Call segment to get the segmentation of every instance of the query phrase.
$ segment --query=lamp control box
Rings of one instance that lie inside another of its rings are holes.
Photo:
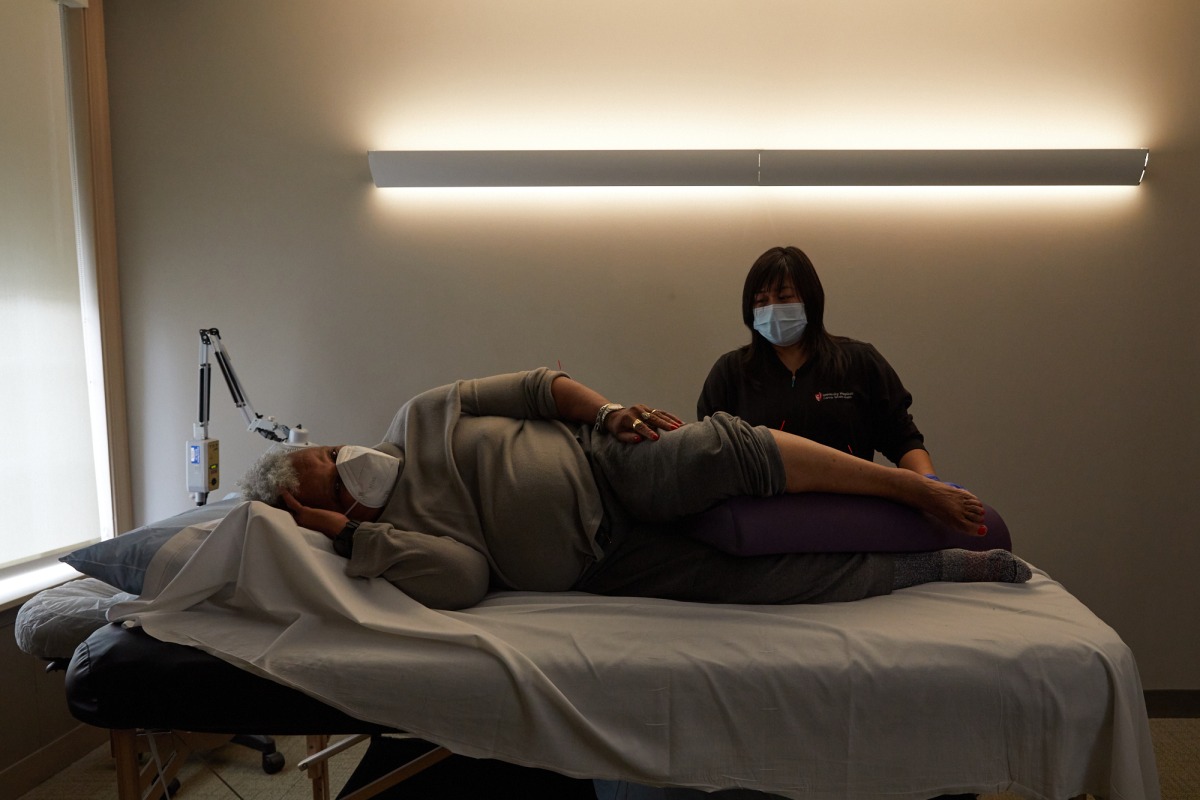
[[[219,448],[219,439],[193,439],[186,443],[187,483],[187,491],[193,493],[208,493],[216,490],[220,483]]]

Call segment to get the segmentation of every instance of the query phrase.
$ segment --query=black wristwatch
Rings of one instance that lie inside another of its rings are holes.
[[[352,552],[354,533],[361,523],[356,520],[349,520],[344,527],[333,540],[333,545],[335,552],[344,557],[349,558]]]

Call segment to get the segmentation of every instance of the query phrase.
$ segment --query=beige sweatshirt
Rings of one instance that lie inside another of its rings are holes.
[[[571,427],[559,421],[550,386],[562,373],[544,369],[458,382],[422,393],[405,404],[397,413],[379,448],[403,459],[400,476],[378,523],[363,523],[356,532],[347,574],[364,577],[383,577],[425,605],[438,608],[464,608],[478,603],[490,588],[559,592],[571,588],[587,565],[601,554],[593,541],[604,512],[588,461]]]

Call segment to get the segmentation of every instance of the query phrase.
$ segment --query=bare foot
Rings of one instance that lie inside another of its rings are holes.
[[[983,524],[984,518],[984,508],[982,502],[969,492],[922,476],[916,476],[922,483],[918,490],[918,496],[914,501],[916,507],[958,532],[975,536],[986,535],[986,528]]]

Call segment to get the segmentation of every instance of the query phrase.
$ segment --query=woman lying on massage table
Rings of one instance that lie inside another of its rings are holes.
[[[541,370],[459,382],[422,393],[400,408],[382,442],[374,447],[342,446],[268,452],[239,481],[245,497],[287,508],[299,524],[331,537],[351,576],[383,577],[426,606],[451,610],[473,606],[491,590],[568,591],[720,603],[781,604],[850,601],[929,581],[1028,581],[1030,568],[1006,550],[979,552],[955,549],[909,554],[849,553],[792,553],[738,557],[682,535],[673,523],[731,497],[807,492],[873,495],[911,506],[967,537],[982,533],[984,506],[973,494],[908,471],[871,463],[788,433],[751,425],[724,412],[686,426],[674,415],[639,405],[624,409],[560,372]]]

